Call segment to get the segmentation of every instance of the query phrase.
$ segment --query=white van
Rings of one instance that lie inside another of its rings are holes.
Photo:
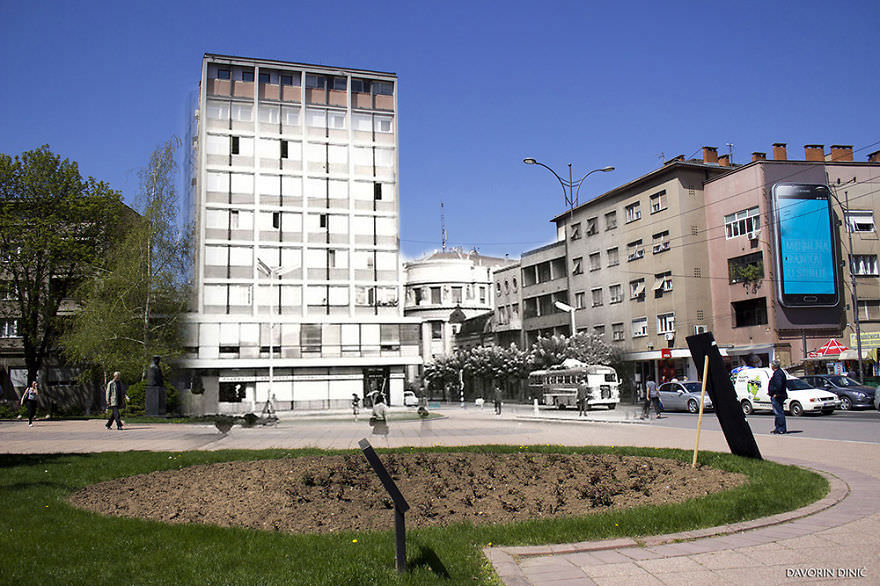
[[[803,381],[790,375],[783,371],[787,378],[786,387],[788,398],[783,405],[784,410],[795,416],[799,416],[805,413],[832,413],[839,405],[839,400],[836,395],[827,391],[814,388]],[[745,368],[734,374],[734,387],[738,400],[742,407],[744,414],[748,415],[755,411],[772,411],[771,401],[767,391],[772,372],[772,368]]]

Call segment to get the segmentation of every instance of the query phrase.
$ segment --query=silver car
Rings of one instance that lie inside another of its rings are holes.
[[[669,382],[661,384],[658,390],[660,397],[661,406],[664,411],[687,411],[691,413],[697,413],[699,410],[699,403],[702,387],[702,383],[698,382]],[[703,405],[704,411],[714,408],[707,392]]]

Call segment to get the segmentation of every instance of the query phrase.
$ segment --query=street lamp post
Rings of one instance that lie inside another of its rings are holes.
[[[266,406],[269,407],[272,396],[272,391],[274,375],[274,325],[274,312],[275,310],[274,305],[270,304],[269,319],[269,362],[268,366],[269,372],[269,381]],[[264,273],[273,281],[281,278],[281,277],[296,268],[287,268],[280,266],[272,267],[258,258],[257,263],[258,269]],[[255,404],[256,402],[256,390],[255,388]],[[293,405],[293,400],[291,397],[291,405]]]
[[[607,166],[591,170],[577,180],[573,180],[572,169],[572,164],[568,163],[569,176],[568,181],[564,179],[551,168],[533,158],[523,158],[523,163],[530,165],[538,165],[550,171],[557,179],[562,187],[566,205],[569,209],[569,225],[573,219],[573,210],[579,203],[579,191],[585,179],[594,172],[609,172],[614,170],[614,166]],[[567,232],[564,236],[566,251],[566,272],[568,293],[572,293],[571,278],[571,269],[567,264],[572,260],[569,251],[569,244],[570,236]],[[555,304],[557,308],[570,313],[571,321],[571,336],[576,335],[575,318],[575,308],[557,301]],[[568,308],[564,310],[561,306]]]
[[[570,325],[572,334],[570,335],[574,336],[576,332],[575,319],[575,307],[569,305],[561,302],[557,300],[554,304],[556,308],[562,311],[569,313],[570,317]]]

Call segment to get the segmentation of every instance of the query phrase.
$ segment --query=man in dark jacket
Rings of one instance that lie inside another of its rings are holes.
[[[106,428],[110,430],[114,421],[116,422],[117,430],[122,430],[123,428],[120,416],[120,409],[125,408],[125,402],[128,398],[122,388],[122,384],[120,380],[120,374],[118,371],[113,373],[113,379],[108,382],[105,393],[107,408],[112,412],[106,424]]]
[[[787,432],[785,415],[783,405],[787,398],[786,383],[786,377],[784,373],[780,368],[780,362],[777,360],[772,360],[771,365],[773,373],[768,384],[768,395],[770,396],[773,412],[775,417],[774,422],[774,429],[770,432],[773,434],[784,434]]]

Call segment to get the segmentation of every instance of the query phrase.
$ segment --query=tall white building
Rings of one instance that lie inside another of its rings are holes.
[[[240,412],[256,410],[273,394],[276,408],[338,408],[376,388],[394,403],[401,404],[406,367],[420,364],[420,321],[403,317],[399,237],[397,104],[397,77],[389,73],[206,54],[203,58],[197,117],[193,211],[196,224],[196,306],[190,322],[186,367],[193,370],[204,389],[202,409],[206,412]]]

